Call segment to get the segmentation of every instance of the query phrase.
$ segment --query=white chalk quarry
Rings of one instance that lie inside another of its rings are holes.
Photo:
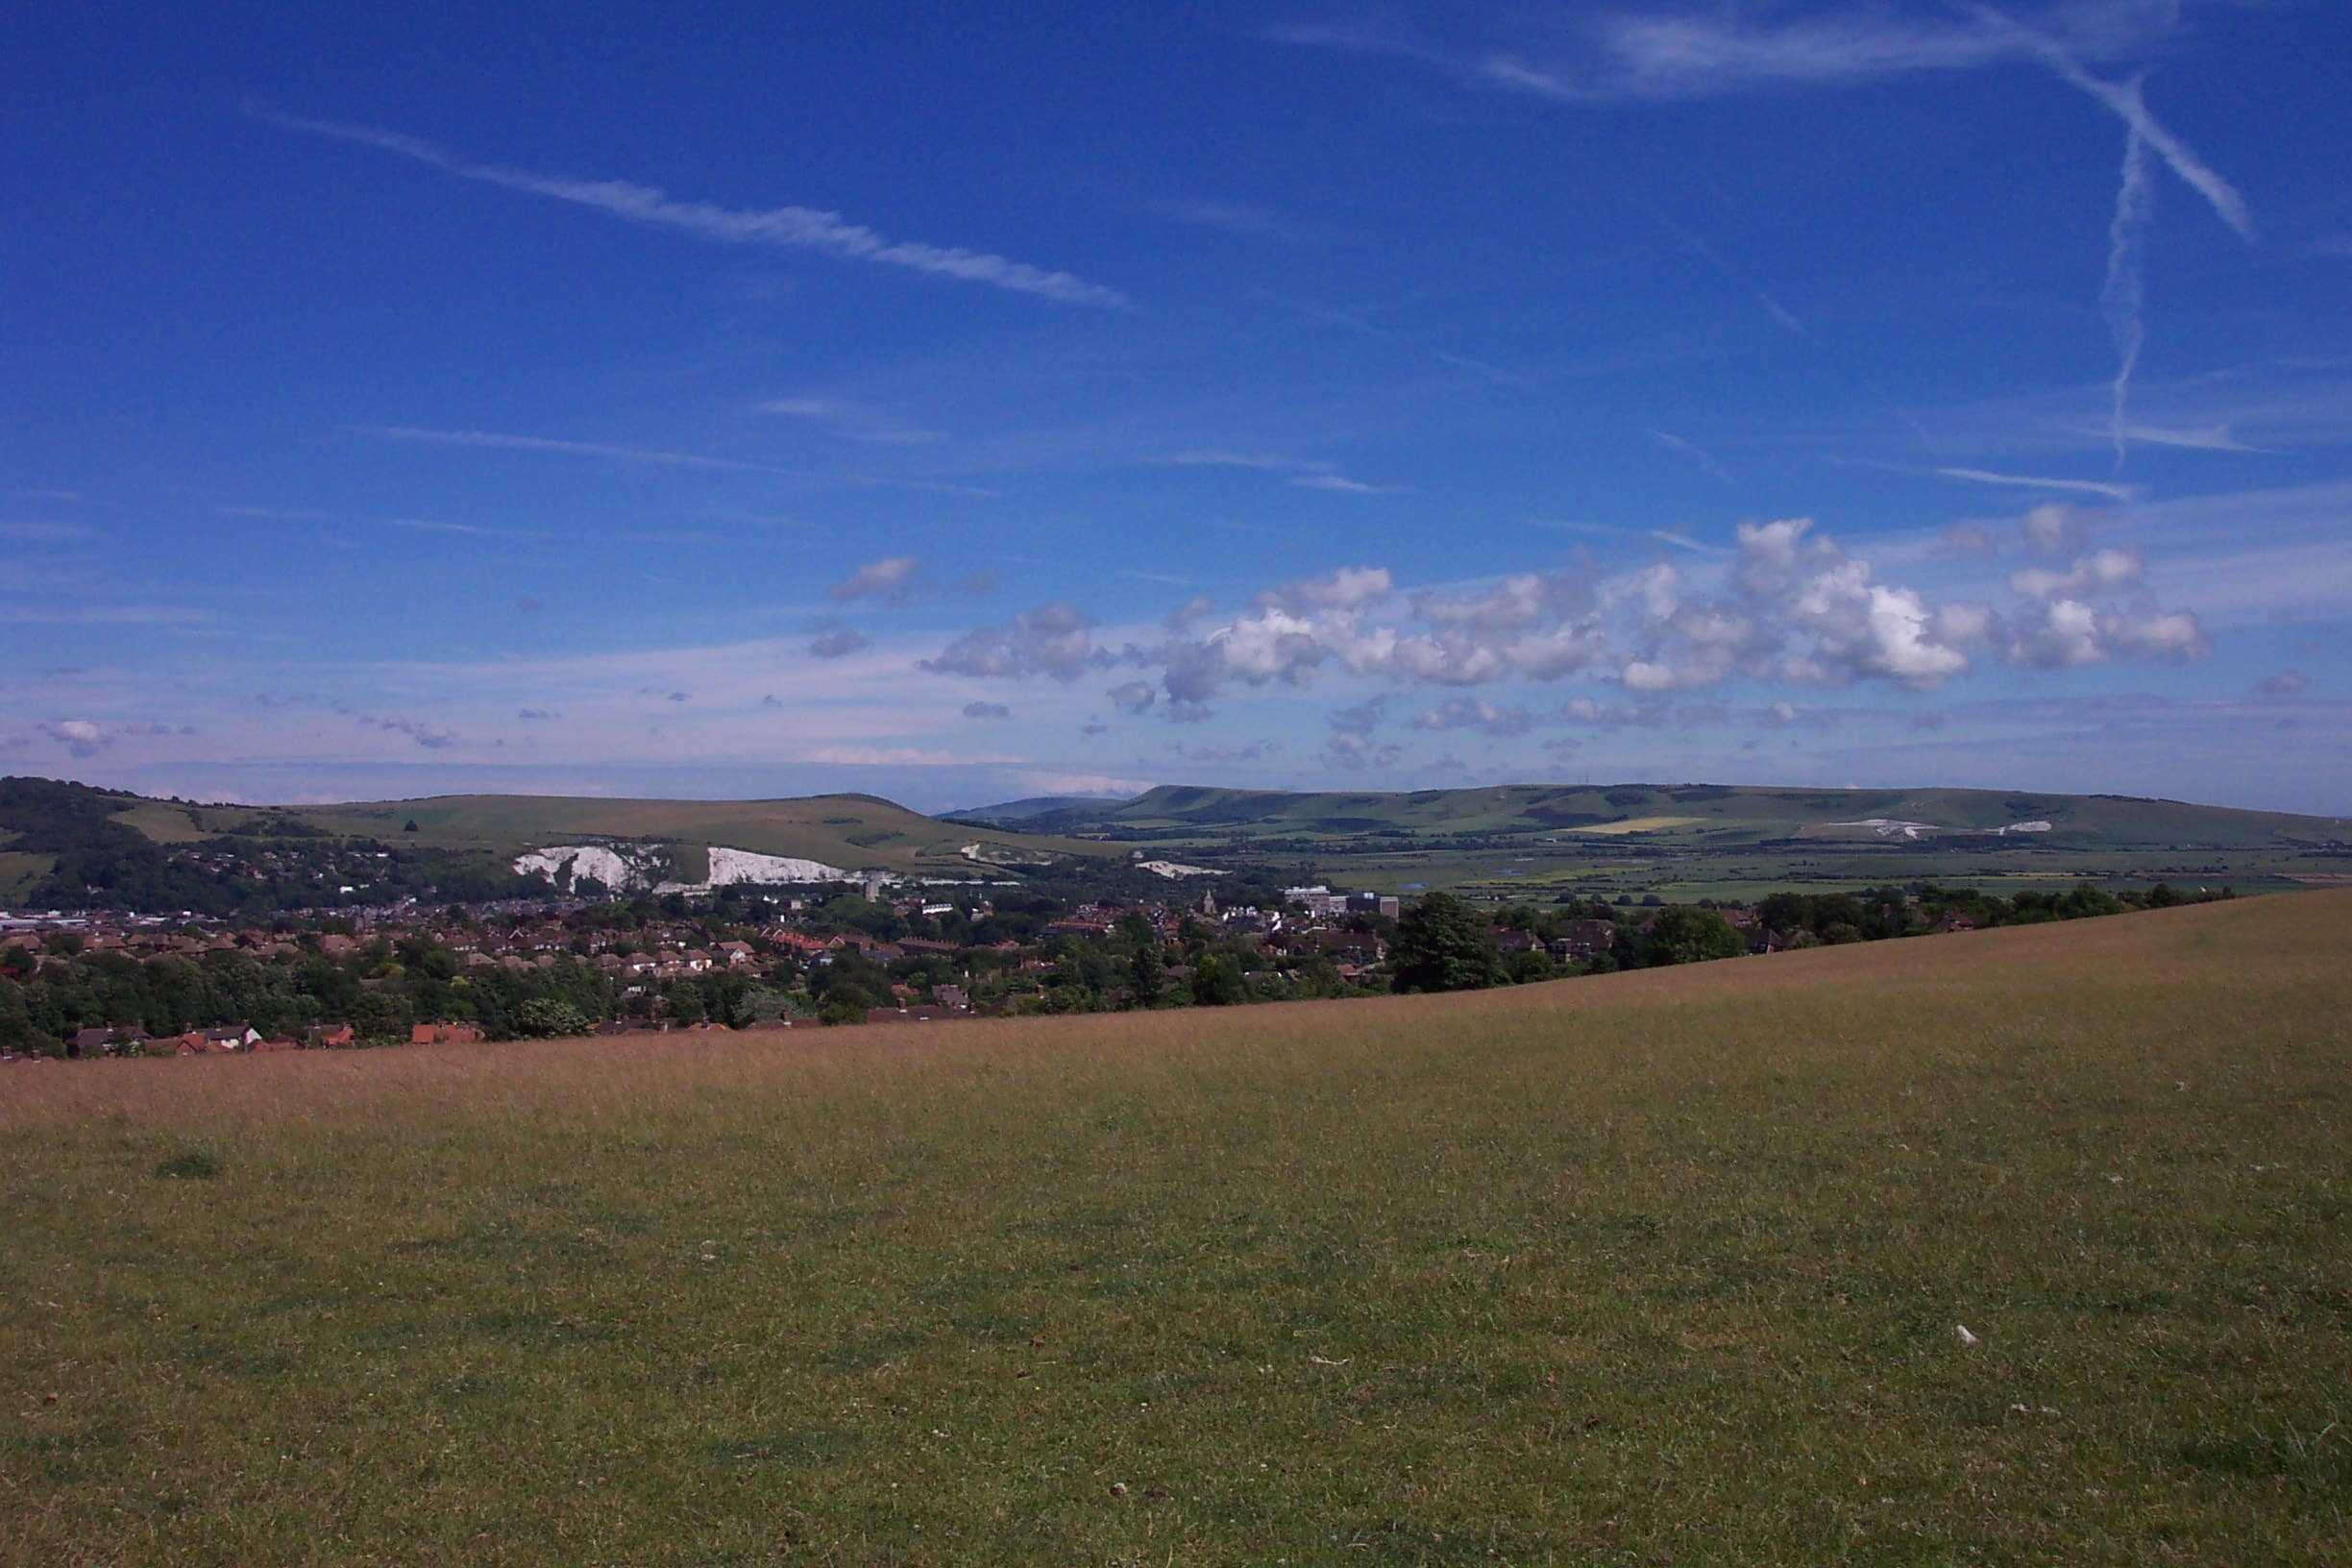
[[[813,860],[766,854],[720,845],[708,846],[708,872],[702,880],[691,882],[665,879],[671,858],[669,846],[614,846],[589,845],[551,846],[516,856],[512,867],[519,875],[546,875],[557,888],[569,888],[581,879],[592,878],[618,892],[649,888],[658,893],[697,893],[726,885],[809,883],[851,879],[851,871]]]
[[[547,875],[557,887],[566,887],[580,879],[592,878],[617,891],[636,887],[646,880],[638,869],[615,850],[600,845],[564,845],[526,853],[513,861],[513,869],[519,876]]]

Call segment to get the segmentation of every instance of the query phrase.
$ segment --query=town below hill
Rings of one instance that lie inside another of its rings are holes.
[[[2191,900],[2166,887],[2116,895],[2091,886],[2006,897],[1927,884],[1844,893],[1781,893],[1752,903],[1668,904],[1658,897],[1481,908],[1440,892],[1413,897],[1299,884],[1242,901],[1213,889],[1193,898],[1060,899],[1018,887],[898,892],[838,883],[781,895],[725,886],[706,901],[673,894],[606,901],[510,902],[274,919],[265,924],[92,913],[0,920],[0,1060],[217,1055],[651,1031],[738,1032],[888,1021],[945,1024],[973,1017],[1203,1007],[1523,984],[1625,969],[1771,955],[1792,949],[2111,915]]]

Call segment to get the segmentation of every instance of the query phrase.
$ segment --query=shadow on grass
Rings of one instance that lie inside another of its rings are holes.
[[[2343,1500],[2352,1500],[2352,1443],[2340,1425],[2332,1423],[2314,1433],[2299,1433],[2289,1428],[2275,1433],[2263,1433],[2195,1439],[2182,1444],[2177,1451],[2178,1458],[2193,1470],[2229,1479],[2287,1483]]]
[[[225,1171],[225,1164],[219,1156],[202,1148],[190,1148],[176,1152],[159,1161],[153,1168],[154,1176],[165,1180],[209,1180],[218,1178]]]

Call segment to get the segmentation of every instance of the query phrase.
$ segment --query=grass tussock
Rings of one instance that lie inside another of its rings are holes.
[[[665,1039],[13,1068],[0,1079],[0,1562],[758,1562],[2261,1563],[2342,1561],[2352,1549],[2352,896],[2310,894],[1447,997],[855,1031],[751,1041]]]

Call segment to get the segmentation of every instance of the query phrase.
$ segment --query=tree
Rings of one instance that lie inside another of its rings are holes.
[[[1191,979],[1191,993],[1195,1005],[1208,1006],[1233,1005],[1245,1000],[1245,992],[1239,968],[1232,958],[1212,953],[1203,955],[1195,966]]]
[[[1394,989],[1399,992],[1447,992],[1492,987],[1504,979],[1500,956],[1490,928],[1475,910],[1452,894],[1433,893],[1423,895],[1400,919],[1392,950]]]
[[[420,830],[419,823],[411,818],[405,823],[403,829],[404,833],[417,834]]]
[[[871,997],[853,985],[836,985],[825,990],[819,1015],[821,1023],[830,1026],[862,1024],[869,1010],[877,1005]]]
[[[514,1013],[515,1033],[532,1038],[551,1038],[585,1035],[593,1022],[583,1012],[569,1002],[551,997],[535,997],[521,1003]]]
[[[2122,906],[2119,899],[2088,882],[2079,885],[2063,898],[2058,909],[2061,917],[2068,919],[2107,916],[2121,912]]]
[[[388,990],[368,990],[360,992],[349,1020],[359,1038],[365,1041],[395,1041],[406,1038],[414,1017],[410,1004],[404,995]]]
[[[1505,964],[1507,976],[1513,984],[1526,984],[1551,980],[1556,976],[1557,971],[1548,955],[1541,948],[1531,948],[1511,955]]]
[[[1669,908],[1656,917],[1647,942],[1646,961],[1653,966],[1682,964],[1739,956],[1746,951],[1746,943],[1717,911],[1682,906]]]
[[[1766,929],[1785,934],[1812,930],[1816,924],[1810,901],[1804,894],[1789,892],[1771,894],[1754,907],[1757,919]]]
[[[1156,940],[1137,945],[1131,962],[1129,978],[1133,993],[1133,1006],[1138,1009],[1150,1009],[1160,1002],[1164,980],[1164,967]]]
[[[25,1051],[35,1047],[37,1036],[22,992],[14,984],[0,979],[0,1049]]]
[[[700,988],[690,980],[678,979],[664,983],[661,992],[664,1015],[677,1024],[693,1024],[704,1021],[706,1017],[704,998]]]

